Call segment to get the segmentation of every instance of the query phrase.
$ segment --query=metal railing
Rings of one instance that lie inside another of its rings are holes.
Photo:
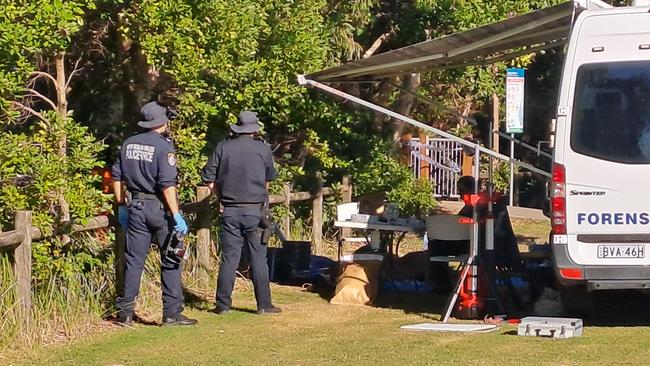
[[[411,164],[415,176],[419,178],[424,177],[433,182],[435,186],[434,191],[434,196],[440,198],[458,198],[457,181],[461,172],[462,156],[462,146],[458,143],[448,139],[437,138],[433,139],[429,139],[424,143],[420,142],[419,139],[413,139],[410,144],[411,148]]]

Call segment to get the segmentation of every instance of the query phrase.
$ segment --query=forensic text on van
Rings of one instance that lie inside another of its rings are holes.
[[[623,213],[620,212],[616,213],[577,213],[577,219],[578,225],[650,225],[650,213],[646,212],[638,213]]]

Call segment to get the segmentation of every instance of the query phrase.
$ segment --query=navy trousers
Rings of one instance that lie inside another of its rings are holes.
[[[173,234],[174,221],[170,214],[165,211],[160,201],[148,199],[146,200],[134,199],[129,206],[129,219],[126,234],[125,269],[124,296],[117,298],[117,308],[124,316],[133,314],[136,298],[139,292],[141,279],[146,257],[151,244],[155,239],[161,254],[161,271],[163,306],[163,317],[174,317],[183,311],[183,292],[181,280],[181,265],[168,259],[165,252]]]
[[[229,310],[232,305],[232,293],[236,278],[236,272],[239,265],[242,252],[244,248],[250,253],[250,261],[252,273],[252,279],[258,310],[272,307],[268,267],[266,255],[267,251],[266,246],[261,244],[261,237],[262,231],[259,227],[261,213],[260,208],[225,207],[221,217],[221,262],[219,271],[216,295],[216,306],[218,310]]]

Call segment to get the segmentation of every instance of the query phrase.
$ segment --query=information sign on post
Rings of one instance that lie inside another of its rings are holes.
[[[523,133],[524,121],[524,97],[525,75],[525,70],[517,68],[507,68],[506,87],[506,133],[510,134]]]
[[[510,159],[511,157],[510,168],[509,195],[509,203],[512,207],[516,205],[514,193],[515,189],[515,176],[514,155],[515,151],[514,144],[514,134],[523,133],[524,121],[524,103],[525,81],[525,70],[517,68],[508,68],[506,78],[506,133],[510,134],[512,138],[510,142]]]

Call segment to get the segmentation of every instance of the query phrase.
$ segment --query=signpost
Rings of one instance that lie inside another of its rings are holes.
[[[506,78],[506,133],[511,135],[510,148],[510,158],[514,160],[514,134],[519,133],[523,133],[524,121],[524,106],[525,84],[525,70],[517,68],[508,68]],[[514,165],[511,159],[510,170],[510,188],[509,193],[510,205],[514,205]]]
[[[524,125],[524,97],[525,75],[525,69],[507,68],[506,87],[506,133],[511,134],[522,133]]]

